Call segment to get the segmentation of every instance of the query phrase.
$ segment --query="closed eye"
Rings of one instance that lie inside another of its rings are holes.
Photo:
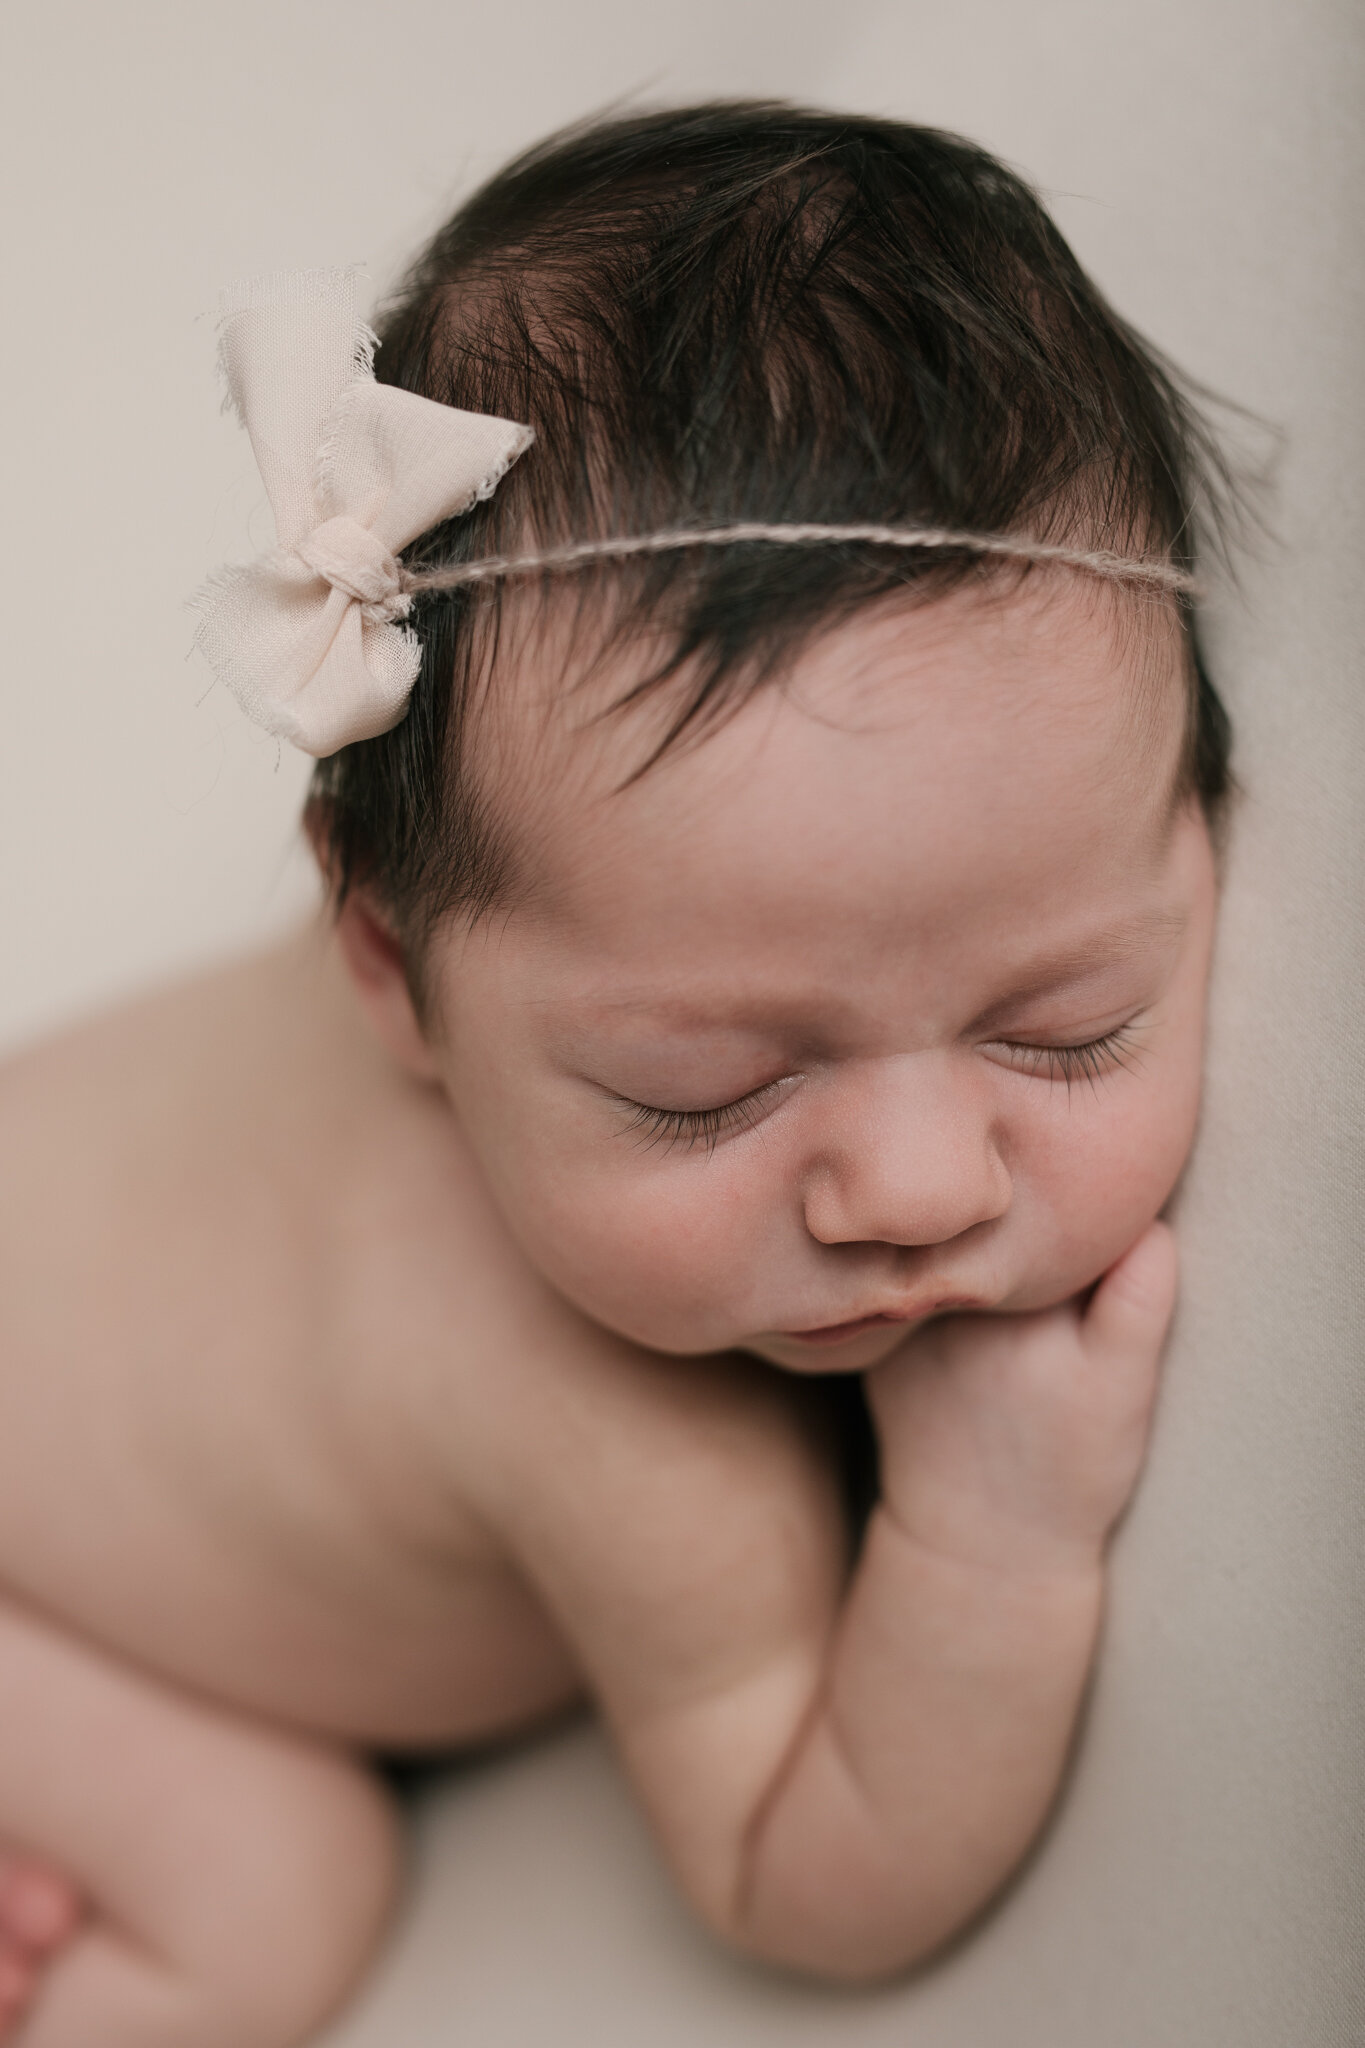
[[[618,1105],[628,1113],[625,1129],[636,1134],[647,1147],[658,1144],[690,1150],[702,1144],[709,1155],[721,1139],[760,1124],[799,1075],[787,1075],[724,1104],[698,1109],[672,1109],[617,1097]],[[1115,1070],[1133,1070],[1139,1063],[1136,1036],[1131,1023],[1095,1038],[1072,1044],[1044,1044],[1002,1040],[993,1041],[989,1049],[1005,1056],[1006,1063],[1031,1076],[1070,1087],[1081,1080],[1093,1086]]]
[[[729,1102],[717,1106],[691,1110],[668,1109],[619,1098],[622,1107],[630,1111],[626,1129],[637,1133],[646,1145],[662,1144],[690,1149],[703,1144],[709,1154],[722,1137],[754,1127],[767,1116],[780,1096],[798,1076],[784,1076]]]
[[[1006,1053],[1009,1064],[1028,1074],[1070,1087],[1076,1082],[1086,1081],[1093,1087],[1101,1079],[1116,1070],[1133,1070],[1138,1064],[1138,1050],[1132,1025],[1128,1024],[1093,1039],[1073,1044],[1037,1044],[1003,1040],[995,1041],[992,1049]]]

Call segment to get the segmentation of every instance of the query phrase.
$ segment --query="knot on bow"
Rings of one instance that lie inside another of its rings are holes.
[[[394,622],[406,616],[413,600],[402,588],[402,573],[397,558],[374,533],[349,516],[342,513],[323,522],[294,545],[294,551],[317,575],[361,604],[365,617],[377,623]]]

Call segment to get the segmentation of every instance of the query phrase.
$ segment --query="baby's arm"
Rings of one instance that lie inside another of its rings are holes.
[[[1018,1318],[964,1317],[933,1324],[867,1381],[882,1447],[883,1495],[835,1635],[823,1694],[751,1836],[744,1897],[750,1939],[766,1953],[779,1943],[839,1974],[892,1969],[942,1942],[988,1898],[1028,1846],[1056,1790],[1101,1616],[1103,1541],[1130,1494],[1145,1448],[1159,1352],[1175,1292],[1174,1243],[1158,1225],[1107,1276],[1090,1303]]]
[[[666,1396],[639,1435],[600,1412],[602,1433],[583,1459],[580,1512],[519,1517],[525,1562],[576,1645],[668,1855],[699,1912],[725,1937],[761,1956],[835,1977],[862,1978],[900,1969],[944,1941],[996,1890],[1037,1830],[1057,1783],[1094,1646],[1101,1605],[1103,1541],[1129,1495],[1141,1461],[1176,1271],[1170,1233],[1156,1225],[1100,1285],[1090,1303],[1019,1317],[964,1316],[929,1325],[867,1380],[881,1445],[883,1495],[848,1587],[834,1485],[755,1377],[738,1399],[709,1362],[657,1367]]]

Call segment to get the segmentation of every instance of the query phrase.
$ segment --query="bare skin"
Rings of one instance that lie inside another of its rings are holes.
[[[1106,1540],[1139,1471],[1175,1274],[1169,1234],[1154,1224],[1193,1133],[1214,883],[1203,824],[1171,796],[1180,740],[1179,680],[1064,579],[1050,597],[852,625],[813,651],[797,681],[622,796],[611,745],[565,721],[525,855],[533,894],[498,930],[441,937],[422,1026],[378,908],[356,898],[339,927],[86,1028],[12,1063],[0,1085],[0,2037],[33,2048],[291,2048],[341,2002],[383,1927],[397,1881],[393,1823],[363,1751],[445,1745],[530,1725],[587,1693],[600,1704],[680,1883],[706,1921],[743,1949],[841,1979],[885,1975],[928,1953],[982,1905],[1025,1849],[1053,1797],[1094,1646]],[[880,1436],[884,1494],[856,1563],[809,1373],[862,1372]],[[755,1104],[708,1143],[642,1141],[629,1101],[678,1118],[747,1097]],[[1128,1050],[1072,1091],[1028,1058],[1119,1030]]]
[[[0,2027],[12,2027],[29,2002],[35,1985],[49,1957],[55,1954],[74,1934],[80,1918],[80,1899],[67,1878],[36,1860],[6,1854],[0,1856]]]

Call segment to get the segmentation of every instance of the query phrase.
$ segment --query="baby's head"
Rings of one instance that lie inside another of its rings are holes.
[[[744,541],[451,590],[418,601],[423,667],[405,722],[320,764],[311,816],[340,900],[343,947],[372,1018],[398,1056],[443,1087],[509,1225],[545,1278],[595,1320],[663,1352],[744,1348],[797,1371],[865,1367],[891,1351],[910,1322],[949,1307],[1040,1308],[1085,1288],[1128,1247],[1170,1194],[1194,1132],[1215,889],[1209,829],[1227,789],[1227,723],[1197,658],[1189,600],[1154,583],[960,550]],[[549,144],[498,176],[434,240],[381,329],[380,380],[535,426],[538,441],[490,501],[408,551],[424,567],[602,537],[750,521],[929,526],[1194,566],[1195,509],[1217,496],[1217,454],[1165,370],[1103,303],[1025,187],[971,145],[923,130],[774,108],[718,107],[612,123]]]

